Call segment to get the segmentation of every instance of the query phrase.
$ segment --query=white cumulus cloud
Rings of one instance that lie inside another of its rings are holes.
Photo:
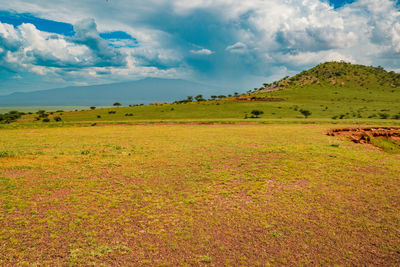
[[[210,55],[214,53],[214,52],[208,49],[201,49],[197,50],[190,50],[191,53],[197,55]]]

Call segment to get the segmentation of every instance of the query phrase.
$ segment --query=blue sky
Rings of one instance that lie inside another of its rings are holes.
[[[287,75],[291,75],[325,61],[339,60],[368,65],[379,65],[391,70],[400,71],[400,14],[397,1],[389,0],[333,0],[329,1],[313,0],[169,0],[151,0],[147,1],[131,0],[59,0],[55,1],[41,0],[14,0],[1,3],[0,18],[0,95],[20,91],[29,91],[76,85],[89,85],[134,80],[147,77],[180,78],[227,87],[237,91],[246,91],[265,82],[269,82]]]

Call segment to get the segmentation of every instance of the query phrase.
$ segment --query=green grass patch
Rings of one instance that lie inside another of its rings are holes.
[[[372,144],[380,148],[389,153],[393,153],[395,154],[400,153],[400,143],[390,140],[382,138],[371,138],[371,140],[370,140]]]

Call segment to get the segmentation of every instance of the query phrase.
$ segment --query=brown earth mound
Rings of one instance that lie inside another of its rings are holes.
[[[327,135],[332,136],[341,136],[348,137],[352,141],[356,143],[370,143],[371,138],[383,138],[399,142],[400,140],[400,127],[362,127],[358,128],[346,128],[332,129],[327,132]]]

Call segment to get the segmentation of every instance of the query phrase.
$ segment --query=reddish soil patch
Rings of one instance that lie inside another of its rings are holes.
[[[20,122],[29,121],[33,121],[36,119],[34,118],[21,118],[23,119],[18,119],[15,121]]]
[[[383,138],[399,142],[400,140],[400,127],[362,127],[358,128],[346,128],[332,129],[327,132],[327,135],[332,136],[341,136],[348,137],[352,141],[356,143],[370,143],[371,138]]]
[[[233,101],[248,102],[260,101],[275,102],[284,101],[287,99],[283,98],[263,97],[237,97],[239,98],[234,98]]]

